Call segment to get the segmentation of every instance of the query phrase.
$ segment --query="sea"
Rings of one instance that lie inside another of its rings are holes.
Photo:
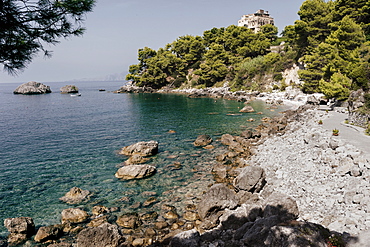
[[[95,205],[120,208],[118,212],[148,210],[158,210],[144,205],[149,196],[155,196],[156,200],[176,204],[184,199],[192,201],[213,182],[211,172],[217,152],[223,152],[219,139],[225,133],[236,135],[247,129],[253,129],[260,123],[262,118],[279,115],[283,109],[270,109],[261,101],[255,101],[251,103],[256,113],[238,113],[245,104],[236,101],[220,99],[202,98],[190,98],[185,95],[173,94],[118,94],[113,92],[121,87],[125,82],[84,82],[72,82],[79,88],[81,96],[72,97],[68,94],[61,94],[59,88],[71,83],[61,82],[44,83],[51,87],[52,93],[40,95],[16,95],[12,93],[19,84],[9,83],[0,83],[0,237],[8,234],[2,222],[5,218],[26,216],[32,218],[37,226],[56,224],[60,223],[62,209],[79,206],[89,210]],[[148,163],[156,166],[158,171],[154,176],[143,180],[123,181],[115,178],[114,174],[127,158],[118,154],[118,150],[125,146],[141,141],[159,141],[159,153]],[[93,193],[90,201],[79,205],[69,205],[58,199],[75,186]],[[213,137],[213,149],[198,148],[193,145],[194,140],[203,133]],[[246,121],[253,118],[254,122]]]

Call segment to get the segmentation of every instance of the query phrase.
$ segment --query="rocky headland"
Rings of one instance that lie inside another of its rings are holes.
[[[220,89],[192,90],[172,93],[186,93],[192,97],[219,97],[248,102],[255,99],[263,99],[270,104],[289,104],[295,108],[287,111],[282,115],[272,119],[267,118],[254,130],[245,130],[240,136],[224,135],[218,140],[224,147],[215,155],[212,170],[214,182],[208,189],[200,193],[182,208],[178,208],[176,203],[167,201],[159,202],[155,195],[150,195],[144,206],[148,208],[145,213],[136,213],[134,209],[129,213],[122,213],[120,208],[108,208],[99,204],[88,210],[78,204],[79,200],[84,201],[90,199],[88,192],[74,187],[61,199],[77,206],[64,210],[61,214],[61,223],[57,225],[36,227],[32,219],[25,217],[6,219],[4,223],[10,233],[7,241],[3,241],[3,246],[22,244],[39,244],[55,247],[76,246],[80,247],[103,246],[275,246],[361,246],[368,241],[367,236],[370,229],[370,212],[368,208],[370,192],[370,164],[356,147],[348,144],[340,136],[335,136],[319,124],[320,120],[324,122],[330,117],[330,113],[318,109],[318,104],[323,100],[320,95],[306,95],[289,88],[287,92],[271,94],[234,92],[225,87]],[[143,167],[149,156],[155,155],[158,150],[158,142],[153,141],[138,143],[122,148],[121,154],[130,157],[117,172],[116,176],[121,179],[145,179],[146,174],[155,175],[155,167]],[[200,148],[211,148],[213,140],[210,136],[202,135],[194,140],[194,145]],[[139,168],[141,176],[119,177],[120,170]],[[190,184],[181,188],[175,189],[175,193],[184,193],[191,188]],[[153,203],[160,203],[160,211],[149,210]],[[181,163],[179,169],[174,163],[174,170],[181,169]]]

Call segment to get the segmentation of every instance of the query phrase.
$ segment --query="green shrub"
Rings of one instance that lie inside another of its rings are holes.
[[[273,77],[274,81],[282,81],[283,79],[282,73],[278,72],[274,73]]]
[[[365,102],[364,106],[369,109],[370,109],[370,94],[368,93],[367,92],[364,96]]]

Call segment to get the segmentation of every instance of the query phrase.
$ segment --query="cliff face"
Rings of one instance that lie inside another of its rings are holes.
[[[295,64],[291,67],[293,68],[286,69],[282,74],[283,78],[284,79],[286,84],[290,85],[291,84],[301,85],[304,82],[300,81],[300,79],[298,73],[299,69],[300,71],[300,66]]]

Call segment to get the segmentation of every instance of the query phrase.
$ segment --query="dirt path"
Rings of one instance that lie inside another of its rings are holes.
[[[339,134],[338,138],[343,140],[344,142],[352,145],[356,147],[363,152],[365,157],[370,161],[370,136],[365,135],[365,130],[366,129],[344,123],[347,118],[347,114],[334,111],[330,111],[327,119],[323,120],[323,125],[321,126],[331,132],[335,128],[339,130]]]

